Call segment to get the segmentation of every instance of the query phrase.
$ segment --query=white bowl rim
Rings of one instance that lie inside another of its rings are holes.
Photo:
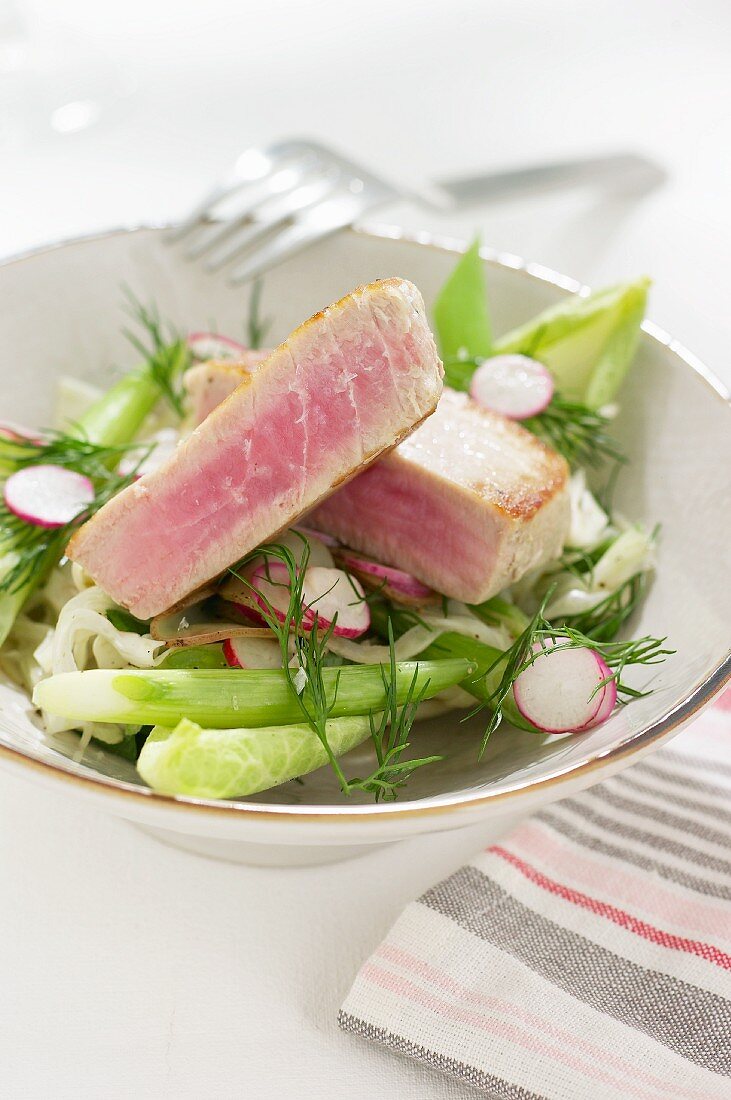
[[[67,780],[90,793],[115,795],[149,804],[151,800],[169,809],[262,818],[314,822],[333,819],[340,823],[431,815],[498,802],[573,781],[587,773],[643,752],[655,742],[663,740],[688,722],[719,693],[731,679],[731,646],[725,657],[688,695],[654,722],[617,745],[595,751],[574,765],[558,765],[551,773],[537,780],[500,781],[493,790],[464,791],[411,801],[353,806],[319,805],[286,805],[172,796],[97,773],[83,775],[72,770],[62,755],[57,762],[42,761],[23,751],[0,743],[0,758],[38,772],[46,779]],[[147,222],[124,225],[60,239],[0,258],[2,268],[64,247],[142,232],[161,231],[173,228],[173,222]],[[346,230],[361,236],[406,242],[456,254],[467,250],[467,241],[428,231],[406,231],[393,225],[378,223]],[[513,254],[481,246],[481,258],[572,293],[587,294],[590,288],[543,265],[522,259]],[[709,386],[713,393],[731,408],[731,392],[698,357],[656,324],[646,320],[641,327],[645,334],[683,362]]]

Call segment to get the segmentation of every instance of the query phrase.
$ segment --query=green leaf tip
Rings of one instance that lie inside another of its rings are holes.
[[[452,372],[450,361],[462,358],[487,357],[492,353],[492,333],[487,301],[487,291],[483,263],[480,253],[480,241],[477,237],[459,260],[441,290],[434,304],[433,314],[441,355],[445,362],[445,370],[448,384],[454,384],[456,388],[467,388],[459,384],[459,370]]]

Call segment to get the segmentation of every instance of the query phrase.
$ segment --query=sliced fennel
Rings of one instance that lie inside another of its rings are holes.
[[[586,474],[582,469],[572,475],[569,484],[570,514],[570,524],[567,545],[573,548],[590,549],[598,545],[607,531],[609,523],[608,517],[586,485]]]
[[[463,613],[445,616],[426,610],[420,612],[418,624],[407,630],[395,640],[394,649],[397,661],[407,661],[421,654],[427,646],[444,632],[453,632],[498,648],[506,648],[510,643],[510,635],[498,624],[493,625],[472,615],[465,609]],[[358,642],[342,638],[331,637],[328,641],[328,650],[357,664],[372,665],[389,662],[389,645],[369,642]]]
[[[213,728],[257,727],[301,722],[302,712],[284,670],[191,670],[159,668],[147,671],[127,672],[100,669],[56,675],[36,685],[33,703],[49,713],[79,722],[92,721],[173,727],[185,717]],[[361,715],[384,708],[386,696],[381,665],[322,669],[322,680],[330,717]],[[475,666],[468,658],[400,663],[395,666],[395,693],[399,706],[406,700],[414,681],[416,693],[429,697],[469,676]],[[307,703],[309,686],[302,695]]]
[[[68,376],[63,376],[57,381],[52,425],[55,429],[63,431],[72,431],[82,415],[98,401],[102,398],[103,394],[99,387],[85,381]]]
[[[210,729],[184,718],[173,730],[155,726],[142,749],[137,764],[140,775],[152,788],[162,793],[205,798],[229,798],[249,795],[278,785],[328,764],[328,755],[322,742],[309,724],[303,722],[262,728]],[[340,756],[370,737],[371,729],[369,716],[331,718],[326,724],[327,740],[333,755]]]
[[[107,618],[107,611],[115,607],[114,602],[97,585],[85,589],[70,599],[61,609],[54,634],[52,668],[53,674],[83,670],[87,668],[92,654],[98,667],[111,669],[132,666],[138,668],[151,668],[161,661],[164,644],[147,634],[141,635],[136,631],[120,630]]]

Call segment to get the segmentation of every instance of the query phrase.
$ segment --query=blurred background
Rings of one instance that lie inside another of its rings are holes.
[[[640,201],[578,192],[514,198],[445,217],[407,206],[385,209],[378,220],[465,236],[479,228],[485,243],[540,262],[595,285],[646,271],[656,279],[650,315],[715,366],[731,335],[724,283],[731,242],[731,209],[728,200],[731,150],[731,9],[725,0],[372,0],[368,5],[340,0],[204,0],[0,0],[0,254],[8,254],[54,239],[110,226],[179,218],[245,146],[287,136],[311,136],[331,143],[385,175],[409,182],[617,150],[640,151],[655,158],[671,174],[668,184]]]

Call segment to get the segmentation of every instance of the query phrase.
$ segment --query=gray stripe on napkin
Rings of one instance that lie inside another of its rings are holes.
[[[567,799],[556,804],[556,809],[561,812],[566,811],[581,817],[602,829],[606,830],[607,835],[615,834],[629,840],[635,840],[666,852],[695,864],[731,876],[731,863],[720,858],[680,843],[670,838],[628,825],[615,819],[596,812],[586,805],[586,791],[581,800]]]
[[[589,797],[605,803],[616,809],[649,819],[668,828],[674,829],[685,835],[689,834],[722,847],[727,847],[731,842],[731,833],[721,832],[707,825],[673,813],[654,805],[650,805],[622,795],[610,787],[611,781],[595,787],[584,793],[584,798]]]
[[[697,793],[706,794],[725,803],[729,796],[728,788],[722,787],[693,778],[682,772],[675,772],[670,768],[656,765],[654,761],[652,763],[644,761],[632,767],[630,774],[651,776],[680,787],[685,791],[689,790]],[[668,764],[674,762],[666,757],[663,757],[659,764]]]
[[[512,955],[544,978],[595,1009],[645,1033],[691,1061],[714,1072],[731,1076],[731,1001],[667,975],[640,966],[553,922],[521,903],[476,868],[468,865],[425,893],[418,901],[447,917],[471,933]]]
[[[671,793],[662,787],[658,788],[632,777],[631,771],[628,775],[622,777],[622,789],[627,788],[631,791],[643,794],[662,806],[666,806],[669,799],[675,809],[681,808],[700,815],[711,817],[716,824],[722,822],[731,825],[731,812],[719,804],[684,797],[675,792]],[[730,833],[725,842],[731,842]],[[687,822],[687,818],[683,818],[684,826]]]
[[[612,858],[624,861],[705,896],[731,901],[731,888],[700,878],[681,869],[658,861],[651,857],[635,850],[612,844],[581,829],[572,823],[564,820],[550,811],[543,811],[537,816],[539,821],[561,835],[583,846]]]
[[[414,1043],[395,1033],[384,1028],[373,1025],[340,1009],[338,1023],[342,1029],[364,1038],[384,1045],[398,1052],[415,1058],[434,1068],[447,1072],[463,1081],[483,1090],[489,1089],[498,1100],[548,1100],[545,1096],[528,1091],[519,1086],[493,1075],[487,1074],[472,1065],[454,1059]]]

